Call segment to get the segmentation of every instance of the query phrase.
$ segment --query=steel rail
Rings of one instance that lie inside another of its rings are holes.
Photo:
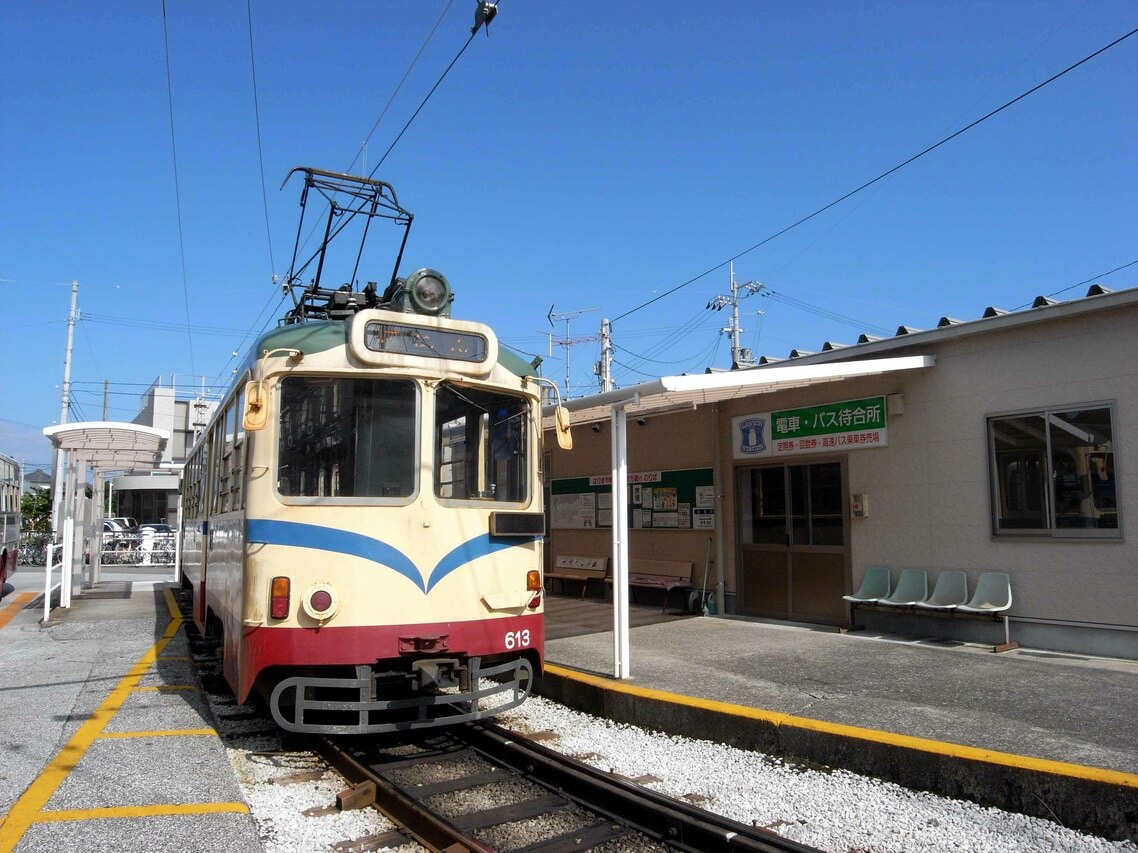
[[[818,853],[817,849],[712,813],[681,800],[671,798],[591,767],[526,739],[519,740],[515,734],[493,724],[476,723],[456,729],[454,734],[489,759],[506,764],[532,780],[624,825],[657,839],[676,849],[706,853],[714,851],[758,851],[762,853]]]
[[[428,849],[450,853],[471,853],[490,850],[486,846],[464,833],[451,823],[425,806],[351,755],[344,746],[327,736],[314,736],[313,741],[314,750],[353,784],[369,781],[375,784],[376,789],[374,806],[393,821],[401,830]]]

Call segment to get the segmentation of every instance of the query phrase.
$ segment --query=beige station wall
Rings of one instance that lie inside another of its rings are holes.
[[[984,570],[1008,571],[1012,578],[1015,617],[1138,627],[1138,550],[1124,537],[1138,510],[1132,496],[1138,485],[1134,440],[1138,435],[1138,364],[1128,350],[1138,337],[1138,310],[1130,309],[946,342],[934,349],[938,361],[933,369],[897,374],[896,390],[904,394],[905,414],[889,418],[889,448],[848,454],[849,490],[869,495],[870,516],[851,520],[853,575],[858,581],[866,566],[877,564],[893,568],[966,569],[972,579]],[[1102,540],[993,536],[986,418],[1033,408],[1111,402],[1115,424],[1114,442],[1122,539]]]
[[[714,415],[708,408],[647,419],[642,427],[630,416],[627,428],[628,469],[630,473],[660,470],[679,470],[713,467],[715,452]],[[708,551],[708,541],[716,532],[703,530],[635,529],[629,531],[629,558],[689,561],[693,564],[697,580],[700,584]],[[573,425],[573,451],[562,451],[552,439],[546,442],[551,449],[551,476],[556,479],[612,474],[610,423],[603,421],[600,432],[594,432],[589,425]],[[553,529],[546,553],[547,562],[560,555],[610,556],[612,552],[612,528],[591,530]],[[715,570],[712,566],[709,573],[713,579]]]
[[[639,428],[630,417],[628,431],[629,472],[714,467],[719,502],[716,531],[630,530],[630,556],[692,561],[701,575],[711,534],[711,559],[722,553],[728,603],[736,587],[735,478],[739,463],[732,458],[732,417],[878,395],[903,394],[905,413],[888,417],[889,447],[845,452],[848,493],[868,495],[869,516],[849,519],[850,589],[856,588],[866,567],[880,564],[897,572],[906,567],[926,568],[932,581],[940,569],[966,569],[973,584],[981,571],[1007,571],[1012,577],[1014,618],[1138,628],[1138,549],[1126,538],[1127,528],[1138,523],[1138,360],[1131,349],[1138,338],[1138,306],[1125,306],[1107,311],[1031,324],[874,353],[873,357],[935,355],[935,367],[835,382],[699,407],[695,412],[658,416]],[[1104,402],[1113,405],[1121,539],[1103,540],[992,536],[987,417],[1031,409]],[[575,450],[566,453],[552,444],[552,477],[559,478],[611,473],[609,424],[597,434],[586,426],[574,426]],[[611,555],[611,530],[554,530],[547,554]],[[810,454],[788,459],[814,462],[844,457]]]

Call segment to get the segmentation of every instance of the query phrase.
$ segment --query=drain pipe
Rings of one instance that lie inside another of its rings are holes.
[[[716,614],[726,614],[725,587],[724,533],[725,520],[724,513],[724,492],[726,488],[723,472],[721,427],[722,419],[722,404],[718,403],[714,406],[715,418],[714,432],[715,436],[715,459],[713,473],[715,493],[715,510],[716,516],[715,527],[716,549],[716,585],[715,590]]]

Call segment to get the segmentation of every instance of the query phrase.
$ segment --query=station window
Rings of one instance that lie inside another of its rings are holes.
[[[1119,538],[1119,516],[1117,503],[1112,408],[1109,404],[1098,403],[991,417],[988,421],[989,450],[992,468],[993,527],[996,534],[1030,534],[1063,537]]]

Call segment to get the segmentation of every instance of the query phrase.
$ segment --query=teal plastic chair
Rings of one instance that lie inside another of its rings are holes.
[[[1010,609],[1012,598],[1009,574],[1001,572],[989,572],[980,574],[975,592],[971,600],[966,604],[959,605],[957,609],[963,612],[996,614]]]
[[[891,577],[888,569],[881,567],[869,567],[864,574],[861,585],[857,591],[851,595],[842,595],[844,600],[853,604],[860,604],[873,603],[888,596],[891,588]]]
[[[1004,644],[995,646],[995,651],[1005,651],[1018,646],[1010,641],[1010,626],[1007,611],[1011,608],[1012,600],[1009,574],[1001,572],[986,572],[979,576],[975,592],[971,600],[966,604],[959,605],[955,611],[976,614],[990,614],[994,619],[1004,621]]]
[[[926,600],[916,602],[917,607],[936,610],[953,610],[968,602],[967,575],[964,571],[951,570],[939,572],[933,592]]]
[[[905,606],[912,606],[928,598],[928,584],[927,571],[920,569],[904,569],[901,574],[896,588],[892,594],[877,601],[875,604],[900,607]]]

